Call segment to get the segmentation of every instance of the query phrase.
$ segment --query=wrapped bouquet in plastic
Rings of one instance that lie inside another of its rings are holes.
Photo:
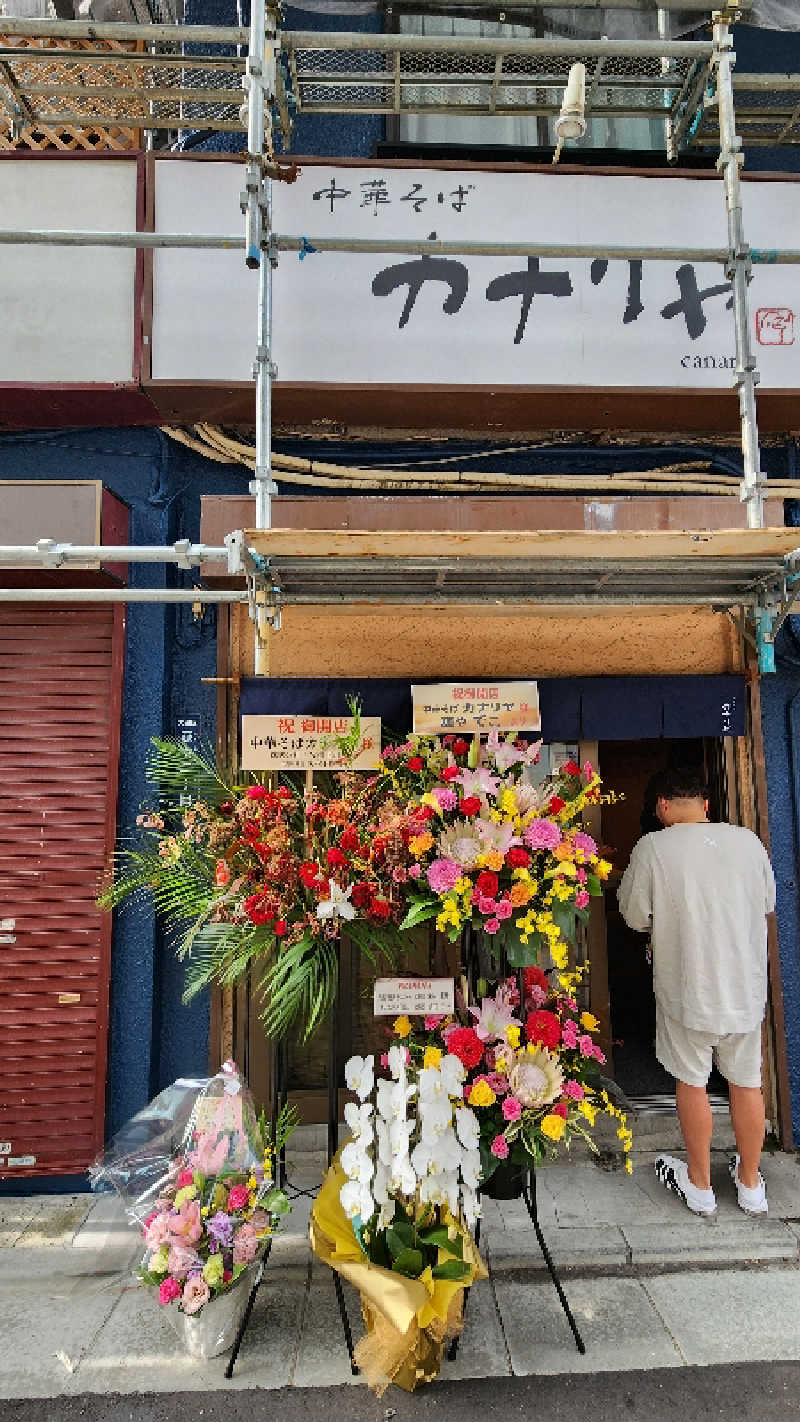
[[[93,1189],[111,1185],[123,1200],[129,1218],[142,1232],[144,1251],[135,1275],[152,1292],[195,1356],[211,1357],[231,1347],[259,1262],[280,1217],[291,1209],[286,1194],[273,1183],[272,1157],[291,1132],[293,1122],[284,1115],[276,1124],[276,1141],[271,1141],[233,1062],[227,1062],[210,1081],[177,1081],[124,1126],[91,1172]]]

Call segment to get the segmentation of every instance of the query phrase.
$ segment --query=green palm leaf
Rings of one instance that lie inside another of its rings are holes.
[[[268,1035],[277,1038],[283,1037],[296,1022],[305,1022],[303,1039],[307,1040],[327,1014],[335,999],[338,982],[338,944],[326,939],[315,942],[307,935],[288,946],[263,978],[260,991],[265,1003],[261,1017]]]
[[[179,741],[166,738],[151,738],[152,749],[147,760],[147,776],[149,781],[158,787],[160,800],[170,802],[176,801],[183,793],[215,805],[230,798],[234,790],[216,770],[213,754],[209,751],[208,760]]]

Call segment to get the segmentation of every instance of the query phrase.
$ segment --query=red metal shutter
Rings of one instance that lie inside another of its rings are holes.
[[[0,606],[0,920],[14,920],[0,928],[0,940],[0,1178],[83,1172],[102,1145],[104,1130],[111,922],[96,906],[95,895],[114,843],[116,810],[125,610],[121,606],[27,606],[21,603]]]

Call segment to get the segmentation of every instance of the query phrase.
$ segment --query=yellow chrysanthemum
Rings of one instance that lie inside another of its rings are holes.
[[[423,1067],[426,1069],[437,1068],[441,1062],[442,1054],[442,1050],[436,1046],[428,1045],[425,1050],[423,1062]]]
[[[587,1011],[583,1011],[580,1016],[580,1022],[586,1032],[594,1032],[600,1029],[600,1022],[594,1015]]]
[[[409,849],[412,855],[417,858],[433,847],[434,843],[433,836],[427,831],[423,834],[409,838]]]
[[[470,1106],[481,1107],[487,1107],[493,1105],[496,1100],[496,1095],[486,1081],[478,1081],[473,1086],[470,1092],[469,1099]]]
[[[402,1038],[406,1037],[411,1033],[412,1027],[410,1020],[407,1015],[401,1015],[393,1022],[393,1029],[394,1033]]]
[[[493,850],[486,854],[486,864],[487,868],[495,872],[499,872],[503,868],[504,862],[504,857],[498,850]]]
[[[551,1140],[555,1142],[561,1139],[565,1130],[565,1121],[561,1116],[549,1113],[540,1121],[540,1128],[545,1135]]]

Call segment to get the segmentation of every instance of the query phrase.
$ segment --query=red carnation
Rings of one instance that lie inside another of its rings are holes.
[[[526,1032],[529,1041],[538,1043],[549,1050],[556,1048],[561,1040],[561,1023],[555,1014],[544,1009],[539,1009],[527,1015]]]
[[[555,815],[565,808],[566,803],[560,796],[554,796],[548,801],[547,808],[547,812],[550,814]]]
[[[348,852],[352,852],[358,850],[359,846],[359,837],[358,830],[353,826],[348,826],[344,831],[340,840],[340,846],[343,851]]]
[[[328,867],[332,869],[341,867],[346,864],[346,858],[339,848],[332,847],[327,850],[327,855],[326,855]]]
[[[307,861],[302,863],[298,871],[299,877],[304,886],[308,889],[312,889],[317,879],[318,873],[318,866],[312,861]]]
[[[246,797],[251,800],[262,800],[266,799],[268,793],[263,785],[254,785],[249,787],[246,792]]]
[[[563,1119],[568,1119],[569,1107],[568,1103],[564,1101],[561,1101],[554,1104],[550,1107],[550,1113],[560,1117]]]
[[[479,798],[475,796],[471,796],[463,798],[459,805],[459,810],[462,815],[469,817],[476,815],[481,810],[481,803]]]
[[[440,776],[441,779],[447,782],[453,781],[461,772],[457,766],[447,766],[441,771]]]
[[[385,921],[389,916],[391,909],[391,905],[387,900],[375,897],[369,901],[368,913],[370,917],[380,921]]]
[[[570,760],[561,767],[563,773],[569,775],[576,776],[580,774],[580,767],[575,761]]]
[[[535,965],[524,968],[524,990],[526,998],[531,992],[533,987],[537,987],[544,991],[549,991],[549,983],[547,975],[540,967]]]
[[[476,889],[478,894],[486,898],[493,899],[496,897],[499,886],[498,876],[493,872],[489,871],[483,871],[478,876],[476,882]]]
[[[507,851],[506,860],[507,865],[511,868],[529,867],[530,862],[530,855],[527,850],[521,847],[513,847]]]
[[[460,755],[467,753],[469,749],[469,742],[462,738],[457,738],[452,745],[453,754]]]
[[[419,756],[415,756],[410,758],[407,763],[408,769],[414,772],[418,772],[422,771],[424,763],[423,759]]]
[[[351,904],[356,908],[361,909],[365,908],[369,905],[372,895],[372,891],[368,882],[359,882],[354,885],[350,898]]]
[[[447,1053],[457,1056],[467,1070],[474,1068],[481,1061],[483,1054],[483,1046],[475,1031],[471,1028],[457,1028],[447,1034]]]

